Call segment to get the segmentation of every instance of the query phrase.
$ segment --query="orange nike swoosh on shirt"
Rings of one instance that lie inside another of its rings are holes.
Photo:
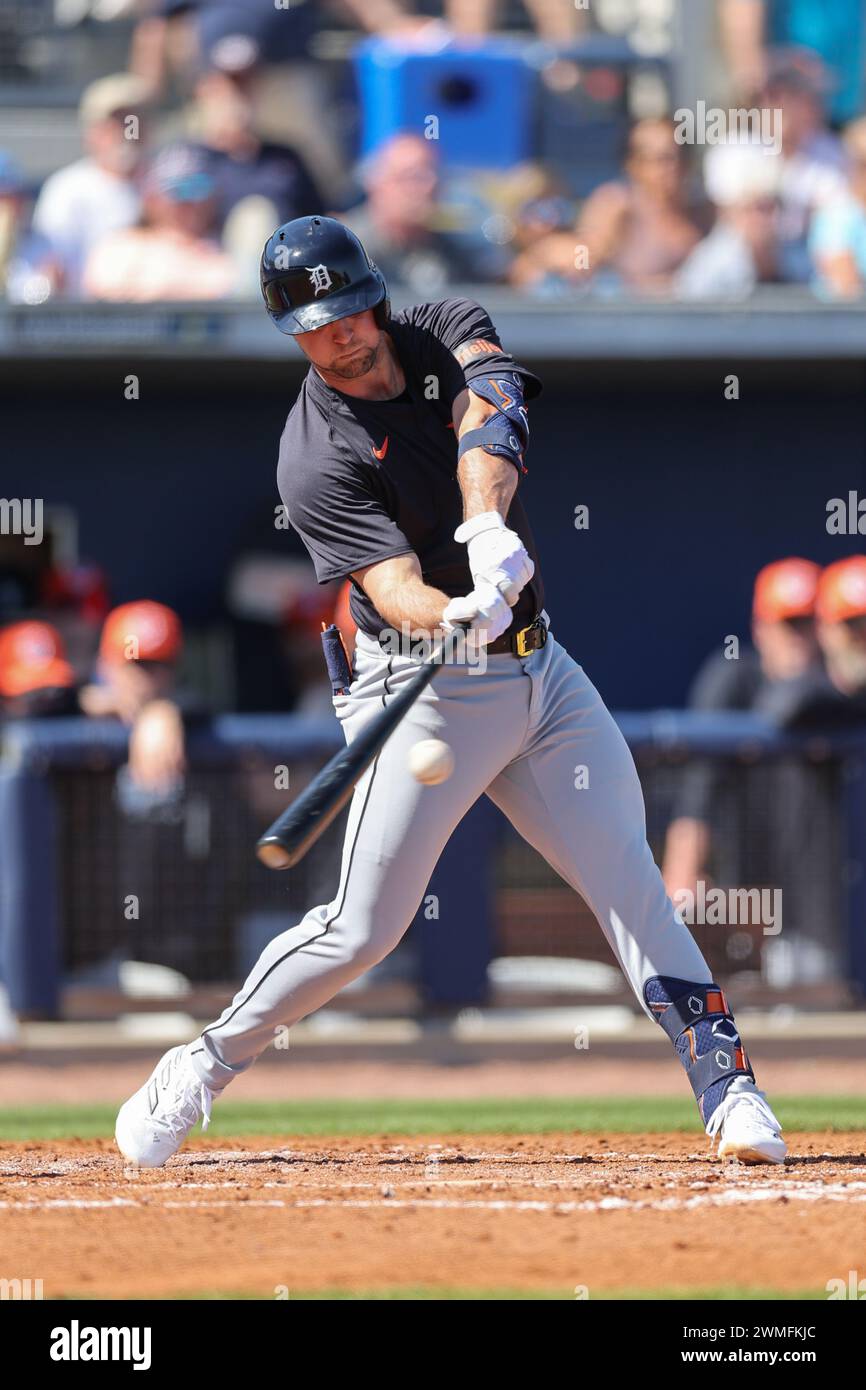
[[[383,460],[387,452],[389,444],[389,436],[386,436],[385,440],[380,450],[371,445],[371,450],[374,456],[381,461]]]

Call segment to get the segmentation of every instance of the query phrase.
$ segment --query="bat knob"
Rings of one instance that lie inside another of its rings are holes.
[[[293,862],[291,856],[281,844],[275,840],[261,839],[256,846],[256,853],[259,861],[269,868],[278,870],[290,868]]]

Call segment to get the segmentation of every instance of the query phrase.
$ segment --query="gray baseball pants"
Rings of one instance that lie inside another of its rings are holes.
[[[275,1030],[308,1016],[394,948],[414,918],[438,858],[456,825],[484,792],[592,909],[644,1011],[643,984],[651,976],[671,976],[701,984],[712,978],[703,956],[670,902],[646,840],[644,803],[636,771],[626,742],[587,675],[550,634],[546,646],[523,659],[507,654],[489,656],[483,674],[466,665],[443,666],[396,730],[354,791],[346,830],[339,887],[331,903],[315,907],[269,943],[231,1004],[191,1047],[192,1062],[204,1083],[217,1090],[249,1066],[274,1039]],[[386,657],[376,641],[359,632],[355,656],[357,676],[348,695],[335,697],[334,706],[349,742],[400,688],[418,665],[410,656]],[[452,747],[457,764],[450,779],[434,788],[420,785],[407,770],[408,752],[416,740],[439,737]]]

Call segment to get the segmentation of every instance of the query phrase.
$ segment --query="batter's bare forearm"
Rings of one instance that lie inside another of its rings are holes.
[[[387,624],[401,630],[406,623],[411,631],[426,635],[438,629],[444,609],[450,601],[448,595],[424,582],[417,556],[411,553],[380,562],[355,572],[353,577],[365,591]]]
[[[450,601],[445,593],[420,581],[416,584],[396,588],[388,593],[383,605],[377,603],[377,609],[391,626],[400,629],[406,624],[411,632],[426,635],[438,630],[444,610]]]
[[[457,474],[463,500],[464,521],[492,510],[506,518],[518,483],[516,468],[510,460],[488,454],[481,448],[468,451],[460,461]]]

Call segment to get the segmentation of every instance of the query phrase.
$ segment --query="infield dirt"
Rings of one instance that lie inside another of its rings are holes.
[[[109,1298],[196,1295],[204,1292],[292,1298],[292,1291],[379,1289],[407,1286],[548,1290],[575,1297],[622,1289],[741,1287],[826,1294],[827,1282],[866,1268],[866,1133],[788,1134],[791,1156],[784,1166],[752,1168],[721,1164],[710,1156],[703,1135],[550,1134],[523,1138],[499,1135],[308,1139],[197,1140],[161,1170],[143,1171],[126,1167],[109,1141],[0,1143],[0,1275],[43,1279],[45,1298],[81,1295]]]

